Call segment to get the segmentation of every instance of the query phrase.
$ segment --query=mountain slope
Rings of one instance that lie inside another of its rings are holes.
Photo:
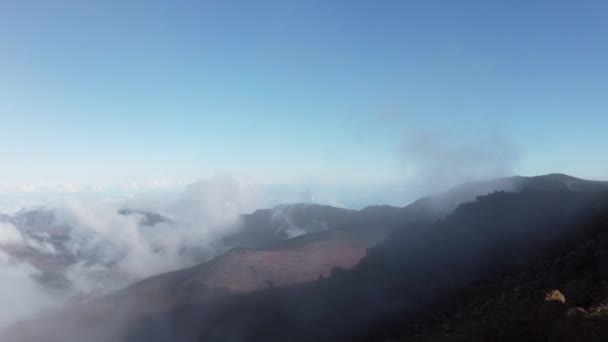
[[[524,267],[533,261],[564,250],[570,251],[579,234],[584,235],[590,220],[608,211],[608,193],[584,192],[557,189],[549,191],[526,190],[521,193],[496,193],[481,198],[473,203],[463,205],[445,220],[434,224],[425,224],[394,232],[386,241],[373,249],[354,271],[335,272],[331,278],[300,286],[270,289],[213,303],[213,309],[195,304],[177,308],[160,315],[153,315],[139,322],[137,332],[132,335],[130,341],[153,341],[156,333],[161,336],[167,332],[152,329],[158,320],[168,320],[179,332],[175,339],[202,341],[221,337],[230,340],[353,340],[362,339],[379,340],[399,334],[412,318],[456,294],[458,290],[483,279],[491,279]],[[195,321],[215,323],[196,328]]]
[[[348,269],[353,268],[366,255],[367,249],[379,242],[387,233],[379,229],[370,231],[351,231],[337,230],[311,234],[292,239],[288,243],[257,249],[235,248],[207,262],[190,268],[155,276],[133,285],[119,294],[128,297],[131,301],[136,300],[141,303],[135,305],[143,311],[162,308],[212,299],[231,294],[238,294],[276,287],[286,286],[314,281],[320,278],[330,276],[331,271],[336,267]]]
[[[577,237],[571,240],[567,246],[519,271],[509,273],[491,280],[472,284],[460,290],[448,300],[442,302],[416,321],[405,326],[399,341],[469,341],[475,339],[481,341],[499,340],[504,341],[608,341],[608,212],[582,226]]]
[[[403,335],[413,315],[417,315],[449,298],[476,281],[492,279],[524,267],[533,261],[569,247],[568,242],[576,238],[588,221],[608,208],[608,194],[603,191],[607,184],[584,181],[560,175],[527,178],[523,177],[468,184],[441,195],[422,199],[404,208],[372,207],[357,211],[328,211],[338,213],[332,222],[333,230],[324,231],[321,223],[319,232],[288,240],[266,239],[265,247],[233,249],[205,264],[151,278],[106,298],[67,310],[63,314],[15,327],[7,333],[13,341],[35,341],[43,337],[48,341],[81,340],[176,341],[233,340],[326,340],[381,339]],[[462,204],[445,219],[439,220],[449,207],[497,187],[507,187],[520,193],[499,192],[477,198],[474,202]],[[388,230],[394,230],[386,240],[367,252],[367,248],[379,241]],[[312,222],[320,222],[310,211],[302,217]],[[262,234],[274,234],[277,230],[265,228],[261,223]],[[262,212],[260,222],[272,217]]]

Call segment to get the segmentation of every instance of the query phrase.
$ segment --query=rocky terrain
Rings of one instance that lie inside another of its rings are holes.
[[[410,323],[405,334],[395,341],[489,341],[493,340],[508,341],[608,341],[608,213],[598,217],[581,229],[579,236],[553,252],[551,256],[538,261],[520,271],[508,272],[496,279],[475,283],[459,291],[424,315]]]

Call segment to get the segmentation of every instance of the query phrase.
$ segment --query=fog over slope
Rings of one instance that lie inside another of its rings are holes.
[[[270,209],[259,209],[257,188],[252,183],[227,175],[221,175],[189,185],[181,194],[163,199],[149,198],[118,201],[82,200],[67,200],[40,207],[24,209],[12,215],[0,214],[0,271],[3,279],[0,300],[6,303],[19,303],[8,307],[0,316],[0,326],[5,326],[45,310],[61,307],[67,304],[86,302],[150,276],[199,264],[233,247],[258,248],[271,246],[279,241],[307,234],[347,228],[385,229],[406,223],[413,219],[430,222],[449,214],[461,203],[475,200],[476,196],[490,193],[496,190],[517,191],[523,188],[540,190],[555,189],[585,191],[601,188],[603,183],[585,181],[564,175],[556,174],[542,177],[513,177],[466,183],[440,194],[424,197],[403,208],[384,206],[370,206],[359,211],[310,204],[280,205]]]
[[[608,183],[587,181],[560,174],[535,177],[514,177],[464,184],[444,193],[423,198],[405,207],[373,206],[357,211],[314,205],[295,205],[257,211],[250,215],[241,216],[243,225],[221,240],[228,245],[252,244],[251,248],[234,248],[198,265],[146,279],[111,295],[67,307],[54,314],[8,328],[4,333],[14,341],[62,341],[99,340],[157,341],[174,340],[191,341],[225,339],[238,341],[257,340],[307,340],[312,339],[345,340],[368,335],[377,337],[398,332],[400,322],[438,300],[473,281],[492,278],[514,268],[525,266],[530,259],[570,245],[590,218],[605,212]],[[286,222],[305,232],[301,237],[286,240],[291,229]],[[158,216],[141,214],[139,222],[149,222]],[[292,213],[289,219],[274,220],[279,212]],[[374,247],[379,236],[390,236]]]
[[[271,209],[253,211],[259,207],[258,189],[250,182],[229,175],[221,174],[188,186],[181,194],[163,199],[155,198],[137,198],[118,201],[67,199],[39,207],[23,209],[13,215],[0,215],[0,259],[4,282],[0,300],[5,302],[16,301],[24,305],[14,305],[16,309],[3,310],[0,327],[43,310],[75,302],[86,301],[150,276],[200,263],[234,246],[255,246],[312,232],[319,232],[343,226],[347,223],[341,217],[349,214],[350,210],[306,205],[281,205]],[[499,189],[512,190],[518,185],[511,178],[487,183],[471,183],[444,195],[425,198],[412,204],[420,216],[437,217],[453,210],[459,202],[472,200],[477,195]],[[375,207],[369,207],[362,212],[373,213]]]
[[[240,215],[255,209],[254,191],[251,184],[227,175],[218,175],[213,178],[190,185],[178,196],[162,201],[158,200],[111,202],[96,200],[67,200],[36,208],[23,209],[15,214],[0,216],[0,270],[3,279],[0,300],[4,303],[20,303],[8,307],[0,316],[0,326],[4,326],[39,310],[72,301],[76,301],[99,295],[127,285],[136,280],[155,274],[191,265],[217,254],[227,248],[222,243],[222,238],[237,231],[240,226]]]

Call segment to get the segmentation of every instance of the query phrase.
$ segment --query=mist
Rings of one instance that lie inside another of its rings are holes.
[[[228,248],[222,242],[222,238],[238,230],[241,224],[240,216],[257,208],[255,186],[251,182],[226,174],[219,174],[192,184],[179,193],[163,198],[152,196],[138,196],[119,201],[90,198],[67,198],[38,207],[22,210],[12,216],[4,214],[0,227],[0,276],[3,280],[0,289],[1,301],[6,304],[0,316],[0,328],[30,317],[45,310],[66,304],[87,301],[126,286],[136,281],[156,274],[189,266],[209,259]],[[158,215],[159,222],[146,222],[147,213]]]
[[[55,308],[59,305],[58,301],[51,296],[34,278],[41,273],[39,270],[28,264],[15,259],[0,249],[0,289],[0,300],[3,304],[3,308],[0,312],[0,329],[19,320],[29,318],[45,309]],[[9,225],[5,224],[0,224],[0,245],[11,243],[22,243],[18,231]],[[12,234],[9,238],[8,234]]]
[[[408,175],[407,186],[408,193],[418,197],[446,190],[464,183],[513,176],[521,158],[522,151],[516,143],[498,131],[492,131],[467,141],[459,140],[456,136],[436,130],[408,129],[401,139],[398,150],[400,161]],[[501,189],[480,189],[480,194]],[[515,185],[505,184],[505,188],[512,189]]]

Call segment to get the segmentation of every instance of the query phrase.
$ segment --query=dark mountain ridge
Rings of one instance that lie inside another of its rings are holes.
[[[425,310],[448,299],[468,284],[478,281],[495,279],[505,273],[523,269],[531,262],[572,248],[571,240],[577,240],[577,234],[586,235],[586,229],[596,217],[606,212],[608,197],[607,193],[565,195],[530,193],[514,194],[498,193],[461,207],[461,211],[442,222],[396,232],[369,253],[353,271],[334,272],[333,277],[305,286],[270,290],[230,299],[215,305],[213,310],[194,305],[178,308],[165,315],[150,318],[152,323],[157,319],[167,319],[178,327],[179,333],[190,330],[188,322],[195,317],[204,322],[219,322],[223,324],[197,329],[198,341],[221,336],[229,340],[380,340],[400,334],[402,327]],[[139,332],[148,331],[150,325],[143,323]],[[463,233],[458,231],[464,222],[469,229]],[[193,336],[177,334],[186,341]],[[221,317],[231,317],[222,322]],[[139,334],[132,341],[139,341]]]

